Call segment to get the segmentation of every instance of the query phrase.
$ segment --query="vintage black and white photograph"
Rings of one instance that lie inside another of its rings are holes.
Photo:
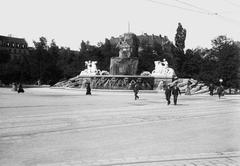
[[[240,166],[240,0],[0,0],[0,125],[0,166]]]

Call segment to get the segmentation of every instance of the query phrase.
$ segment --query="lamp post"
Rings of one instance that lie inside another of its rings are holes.
[[[221,78],[219,79],[220,85],[221,87],[223,80],[222,78]]]

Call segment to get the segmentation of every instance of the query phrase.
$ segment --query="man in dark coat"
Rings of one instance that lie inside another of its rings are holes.
[[[24,90],[21,83],[20,82],[18,89],[18,93],[24,93]]]
[[[209,87],[210,95],[213,96],[214,87],[213,84],[210,84]]]
[[[170,103],[171,94],[171,90],[170,85],[168,85],[165,90],[165,94],[168,106],[171,102]]]
[[[177,103],[177,99],[179,94],[181,95],[180,89],[178,88],[176,84],[175,84],[172,90],[172,93],[174,97],[174,105],[178,104]]]
[[[220,100],[221,95],[222,96],[224,96],[224,87],[221,85],[220,85],[217,90],[217,94],[218,94]]]
[[[86,85],[86,95],[91,95],[91,91],[90,82],[87,82]]]

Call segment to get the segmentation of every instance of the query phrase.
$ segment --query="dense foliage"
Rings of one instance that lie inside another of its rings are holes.
[[[239,82],[240,60],[240,43],[232,40],[224,36],[220,36],[212,40],[212,48],[208,49],[199,48],[183,50],[185,47],[186,31],[179,22],[175,38],[175,45],[166,37],[150,35],[140,36],[133,35],[133,56],[139,58],[138,74],[147,71],[151,72],[154,68],[154,61],[166,59],[168,62],[170,67],[174,68],[178,77],[192,78],[209,83],[218,84],[221,77],[223,80],[223,84],[227,87],[240,88]],[[29,50],[31,52],[27,55],[22,55],[18,57],[12,58],[9,52],[5,50],[0,50],[0,80],[7,84],[14,82],[33,83],[40,79],[42,83],[47,83],[52,84],[60,80],[70,78],[75,76],[85,69],[85,60],[93,60],[98,61],[97,65],[97,69],[109,71],[110,61],[111,57],[115,57],[118,56],[118,49],[115,44],[112,44],[109,39],[106,39],[104,43],[99,43],[97,46],[91,45],[87,42],[81,42],[79,51],[73,51],[68,48],[58,47],[53,39],[49,45],[46,38],[42,37],[38,41],[34,41],[34,48]]]

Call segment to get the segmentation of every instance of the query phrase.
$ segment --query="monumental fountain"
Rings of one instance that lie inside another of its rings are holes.
[[[68,80],[57,83],[54,87],[65,87],[84,88],[86,83],[90,82],[92,89],[130,89],[134,83],[138,82],[143,90],[149,90],[162,89],[164,83],[169,83],[173,80],[171,79],[176,76],[174,70],[168,66],[168,62],[164,59],[161,61],[155,61],[155,69],[151,72],[144,72],[140,75],[136,75],[138,67],[138,62],[139,62],[137,57],[133,57],[132,52],[133,45],[131,37],[131,33],[127,33],[121,36],[117,45],[119,49],[119,56],[111,58],[109,72],[105,71],[101,71],[96,67],[97,61],[85,61],[86,69],[81,71],[79,75],[75,77]]]

